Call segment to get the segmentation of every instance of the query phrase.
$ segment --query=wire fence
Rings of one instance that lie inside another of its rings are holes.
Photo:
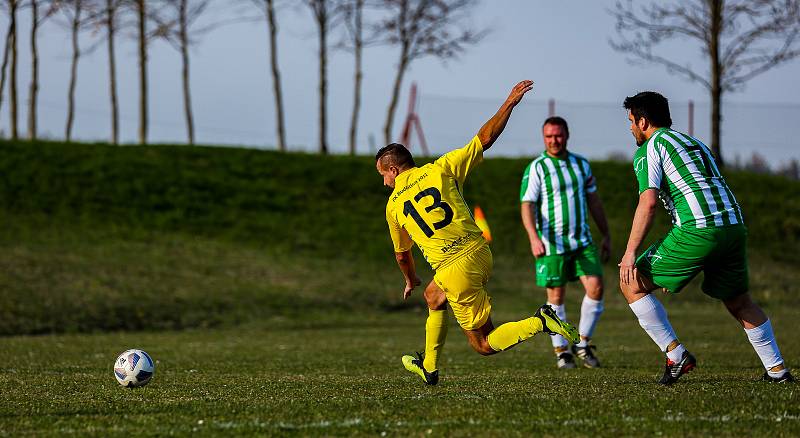
[[[738,167],[744,167],[749,163],[761,160],[775,171],[794,161],[800,160],[800,142],[790,128],[800,121],[800,105],[788,104],[767,104],[723,103],[723,122],[721,127],[722,153],[726,162]],[[570,126],[569,146],[572,151],[593,159],[630,159],[636,147],[630,131],[626,112],[620,103],[565,102],[556,100],[554,113],[565,118]],[[466,142],[493,113],[498,105],[496,100],[477,98],[461,98],[424,94],[420,98],[418,111],[431,153],[437,155]],[[541,124],[549,115],[548,101],[526,100],[517,107],[504,133],[492,151],[494,156],[530,156],[542,152]],[[708,144],[710,140],[710,105],[706,103],[694,103],[694,136]],[[674,129],[684,132],[689,132],[689,103],[672,101],[671,108]],[[411,148],[419,146],[412,135]]]

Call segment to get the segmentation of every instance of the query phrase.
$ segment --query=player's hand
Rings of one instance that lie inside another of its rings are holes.
[[[635,253],[630,252],[626,252],[622,259],[618,265],[620,269],[619,273],[620,277],[620,283],[622,284],[629,285],[636,280],[637,271],[635,266],[636,258]]]
[[[519,103],[526,92],[530,91],[533,87],[533,81],[527,80],[523,80],[514,86],[511,92],[506,101],[509,104],[513,106]]]
[[[606,263],[609,260],[611,251],[611,239],[610,235],[607,235],[602,238],[601,245],[600,254],[602,263]]]
[[[545,254],[545,248],[543,242],[538,238],[534,238],[536,239],[531,240],[531,249],[532,253],[535,258],[539,258]]]
[[[413,280],[409,283],[410,282],[406,282],[405,291],[404,289],[403,298],[404,300],[408,299],[408,298],[415,287],[420,285],[421,283],[421,279],[417,276],[415,276]]]

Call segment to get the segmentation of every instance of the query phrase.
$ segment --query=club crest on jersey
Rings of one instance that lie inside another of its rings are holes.
[[[645,168],[645,163],[646,157],[641,157],[636,160],[634,166],[636,174]]]

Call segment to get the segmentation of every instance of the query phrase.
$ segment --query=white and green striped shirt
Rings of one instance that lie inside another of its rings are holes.
[[[660,128],[642,145],[636,150],[633,163],[639,186],[639,194],[651,188],[659,190],[659,195],[672,218],[673,224],[678,227],[698,228],[717,227],[743,223],[742,211],[735,198],[721,174],[708,147],[695,138],[667,128]]]
[[[588,161],[579,155],[568,152],[564,159],[554,158],[544,152],[529,164],[523,175],[520,194],[520,202],[534,202],[537,208],[537,231],[545,247],[546,255],[561,254],[582,248],[592,243],[590,228],[587,219],[586,193],[594,193],[597,189]]]

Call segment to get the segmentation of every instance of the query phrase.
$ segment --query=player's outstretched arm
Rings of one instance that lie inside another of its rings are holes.
[[[525,93],[529,91],[533,88],[533,82],[529,80],[524,80],[515,85],[508,97],[495,115],[484,124],[477,134],[483,146],[484,151],[488,150],[504,130],[513,109],[522,99]]]

